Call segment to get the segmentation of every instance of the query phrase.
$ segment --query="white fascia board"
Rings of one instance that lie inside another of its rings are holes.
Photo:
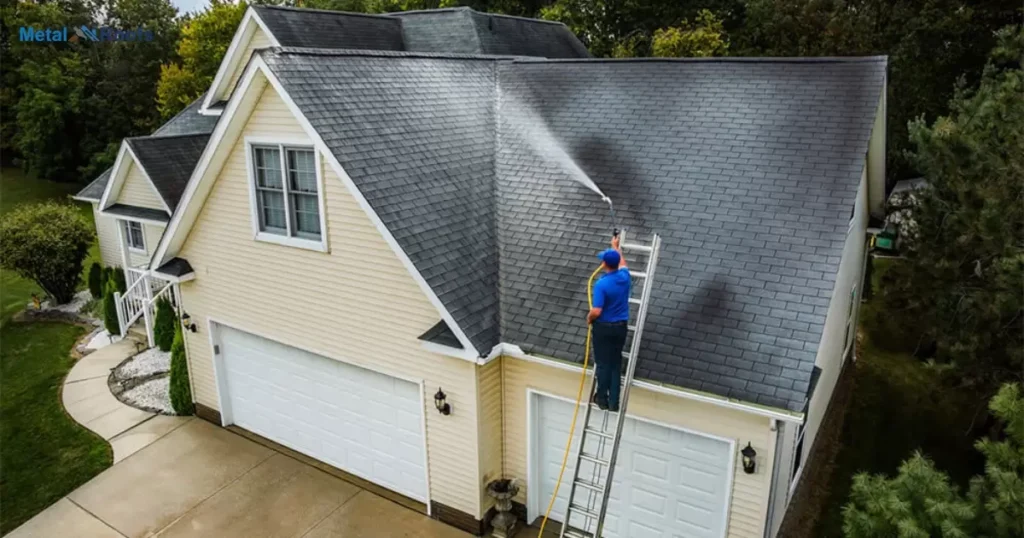
[[[739,401],[692,390],[668,386],[643,380],[633,379],[632,386],[658,393],[668,395],[761,416],[785,422],[798,424],[803,422],[803,413],[792,413],[781,410],[748,404]],[[555,368],[579,374],[582,370],[582,365],[526,354],[517,346],[504,343],[494,347],[493,353],[500,348],[500,355],[506,356]],[[586,375],[593,376],[593,368],[588,368]]]
[[[123,182],[121,179],[125,157],[129,150],[128,145],[126,140],[122,140],[114,165],[111,171],[110,177],[105,187],[99,202],[99,208],[101,211],[111,205],[111,193],[115,191],[115,185],[117,193],[120,191],[120,187]]]
[[[466,350],[435,343],[423,340],[420,340],[420,344],[422,348],[433,353],[455,358],[465,360],[472,362],[476,362],[479,358]]]
[[[213,98],[224,90],[223,86],[228,82],[230,76],[241,62],[245,62],[249,59],[239,57],[255,33],[256,28],[261,29],[267,36],[273,46],[279,47],[280,43],[261,19],[251,5],[246,11],[236,31],[213,80],[206,94],[199,110],[200,114],[214,116],[223,114],[224,110],[211,110],[210,108],[214,103]]]
[[[78,196],[71,196],[71,199],[77,201],[83,202],[94,203],[98,204],[101,200],[101,199],[94,198],[90,198]]]
[[[170,247],[179,235],[187,234],[199,212],[191,210],[193,199],[204,180],[211,181],[215,178],[205,178],[214,154],[223,141],[224,135],[235,120],[235,116],[257,74],[261,74],[273,87],[307,135],[373,224],[428,299],[458,339],[464,350],[463,359],[475,361],[479,353],[418,270],[351,179],[322,139],[270,69],[261,56],[254,55],[226,107],[224,117],[219,121],[186,189],[181,202],[161,240],[160,245],[151,261],[150,267],[155,268],[166,261]],[[194,213],[183,231],[179,229],[189,213]]]

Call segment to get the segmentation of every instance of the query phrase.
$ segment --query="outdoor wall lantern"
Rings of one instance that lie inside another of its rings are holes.
[[[185,328],[189,330],[194,333],[198,330],[195,324],[191,322],[191,316],[186,312],[182,314],[182,322]]]
[[[450,415],[452,411],[451,405],[446,402],[446,395],[440,387],[434,396],[435,406],[440,413],[444,415]]]
[[[748,444],[741,452],[744,472],[747,474],[754,474],[756,467],[756,463],[755,458],[757,454],[755,448],[754,450],[749,441]]]

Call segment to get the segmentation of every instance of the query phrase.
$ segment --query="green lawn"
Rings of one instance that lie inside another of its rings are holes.
[[[112,449],[103,439],[74,422],[64,411],[60,397],[63,380],[73,363],[69,351],[86,329],[63,323],[12,323],[0,328],[0,380],[2,387],[0,394],[0,467],[3,471],[0,487],[0,534],[5,534],[87,481],[112,464]]]
[[[40,180],[26,177],[18,168],[4,168],[0,173],[0,216],[22,204],[41,202],[48,200],[71,200],[67,197],[81,189],[81,185]],[[34,283],[15,274],[11,271],[0,268],[0,327],[15,314],[23,309],[30,300],[33,293],[41,294],[40,288]],[[91,262],[99,260],[98,244],[94,243],[83,268],[86,272]],[[91,224],[93,217],[90,205],[82,202],[74,202],[80,209]],[[86,286],[84,277],[87,273],[83,272],[83,280],[81,285]]]
[[[10,321],[11,316],[23,309],[33,293],[41,293],[36,284],[0,268],[0,408],[0,528],[0,534],[5,534],[111,465],[113,452],[105,441],[78,424],[65,413],[60,396],[63,380],[74,363],[69,353],[77,338],[86,331],[81,327],[60,323],[18,323]],[[79,185],[48,182],[25,177],[19,170],[4,168],[0,174],[0,216],[21,204],[63,199],[80,189]],[[79,203],[85,216],[92,222],[92,213],[88,204]],[[86,268],[99,254],[95,244],[86,263]]]
[[[918,449],[930,457],[958,483],[964,486],[972,475],[982,472],[983,460],[973,447],[978,425],[988,396],[954,386],[938,371],[908,353],[889,351],[880,344],[881,334],[874,334],[870,328],[879,326],[876,321],[893,314],[881,310],[877,299],[862,304],[858,360],[854,366],[853,393],[847,410],[835,465],[827,486],[828,501],[813,537],[842,538],[842,507],[848,497],[853,475],[859,472],[884,473],[893,477],[901,462]],[[876,291],[880,279],[891,260],[876,260],[873,279]]]

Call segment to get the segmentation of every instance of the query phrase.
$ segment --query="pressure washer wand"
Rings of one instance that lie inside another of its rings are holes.
[[[613,204],[611,199],[606,196],[602,196],[603,200],[608,203],[611,216],[613,223],[613,237],[618,237],[620,233],[620,230],[617,223],[617,218],[614,209]]]

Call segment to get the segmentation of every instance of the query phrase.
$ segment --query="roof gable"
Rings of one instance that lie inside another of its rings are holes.
[[[203,151],[209,138],[209,134],[192,134],[188,135],[153,137],[140,137],[127,139],[137,161],[146,171],[148,177],[166,205],[172,212],[176,209],[192,171]]]
[[[159,211],[170,215],[171,211],[159,194],[145,170],[141,165],[126,139],[122,143],[99,203],[99,210],[104,211],[116,204],[126,206]]]

